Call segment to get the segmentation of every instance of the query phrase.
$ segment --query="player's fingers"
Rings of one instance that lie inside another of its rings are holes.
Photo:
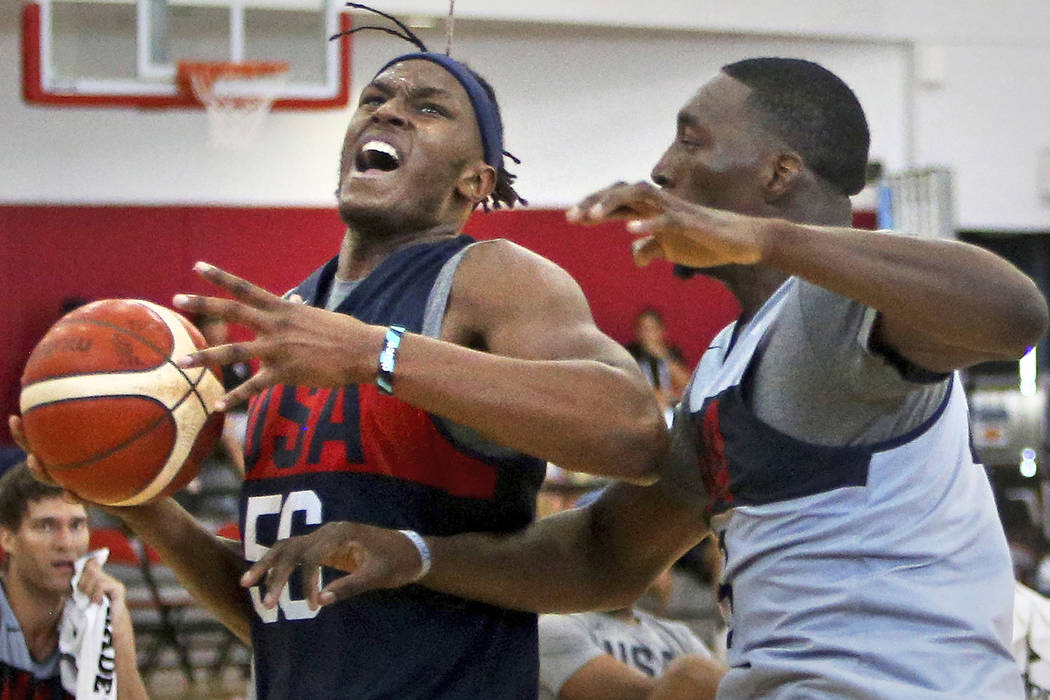
[[[318,595],[318,601],[321,606],[326,606],[384,586],[378,571],[373,570],[369,567],[362,567],[357,570],[345,576],[335,579],[323,588]]]
[[[172,304],[175,308],[190,314],[216,316],[230,323],[242,325],[255,329],[259,328],[264,322],[263,312],[246,303],[239,300],[183,293],[173,295]]]
[[[175,358],[175,364],[182,368],[199,367],[213,367],[219,365],[226,365],[249,361],[254,358],[261,346],[254,341],[244,341],[219,345],[204,349]]]
[[[9,415],[8,422],[9,426],[9,430],[13,439],[20,448],[27,453],[30,451],[27,439],[26,439],[20,416],[16,415]]]
[[[27,453],[26,460],[27,468],[35,479],[40,482],[52,485],[58,485],[56,481],[52,478],[45,468],[42,462],[33,453]],[[74,493],[73,495],[76,500],[80,500]]]
[[[666,230],[670,227],[674,226],[674,219],[669,213],[665,213],[646,218],[633,219],[626,224],[626,229],[633,234],[647,236],[652,236],[658,233]]]
[[[321,568],[317,566],[304,567],[302,574],[302,597],[307,600],[310,610],[316,610],[320,605],[320,586]]]
[[[581,215],[579,223],[596,224],[612,219],[647,218],[658,213],[657,199],[653,195],[654,187],[646,181],[632,184],[612,187],[600,193],[590,203],[590,207]]]
[[[246,280],[203,261],[194,264],[194,271],[208,281],[229,291],[234,298],[245,302],[257,308],[266,309],[272,308],[281,301],[280,297]]]
[[[632,256],[636,265],[643,268],[656,259],[665,258],[665,254],[658,240],[652,236],[647,236],[635,240],[632,244]]]
[[[589,222],[588,214],[607,192],[615,188],[620,188],[628,185],[623,181],[618,181],[612,185],[589,195],[568,210],[566,214],[566,219],[572,223],[584,224]]]
[[[245,588],[249,588],[259,583],[266,574],[271,565],[271,562],[276,555],[273,549],[270,549],[243,574],[240,580],[240,585]]]
[[[217,411],[222,411],[245,402],[273,385],[273,381],[268,371],[263,369],[216,401],[212,408]]]
[[[286,546],[281,548],[277,557],[271,561],[271,565],[266,574],[265,583],[265,595],[263,601],[264,607],[272,609],[278,602],[281,590],[286,586],[294,570],[301,565],[305,567],[312,564],[304,561],[301,555],[302,550],[301,546]],[[292,542],[290,539],[284,542]]]

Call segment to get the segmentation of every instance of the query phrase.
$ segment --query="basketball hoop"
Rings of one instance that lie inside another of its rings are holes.
[[[286,83],[289,64],[283,61],[215,62],[184,62],[178,62],[178,79],[181,90],[192,93],[205,108],[208,118],[210,144],[220,148],[244,148],[257,139],[267,114]]]

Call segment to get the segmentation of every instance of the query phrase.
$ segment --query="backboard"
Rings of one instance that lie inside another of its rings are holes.
[[[23,7],[23,95],[28,102],[55,105],[106,106],[131,106],[149,108],[202,107],[195,97],[176,84],[177,61],[287,61],[290,67],[288,80],[272,109],[320,109],[346,106],[349,96],[349,37],[331,41],[327,37],[350,28],[350,19],[335,0],[34,0]]]

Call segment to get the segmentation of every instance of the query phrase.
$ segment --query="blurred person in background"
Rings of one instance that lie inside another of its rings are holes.
[[[86,508],[61,488],[34,480],[24,461],[10,468],[0,479],[0,544],[5,555],[0,584],[0,698],[9,699],[53,700],[76,697],[77,673],[60,667],[67,662],[60,652],[60,635],[65,639],[72,633],[62,628],[72,622],[66,618],[76,614],[68,602],[73,592],[74,563],[88,553],[89,531]],[[91,669],[99,669],[91,684],[101,698],[115,697],[111,691],[114,684],[119,700],[135,700],[147,697],[143,681],[138,671],[134,635],[123,584],[104,572],[96,558],[88,558],[76,587],[97,605],[107,596],[110,605],[107,617],[112,651],[93,656]],[[82,640],[89,636],[81,629]],[[76,657],[82,664],[87,657]]]
[[[609,611],[542,615],[539,620],[540,700],[640,700],[653,697],[687,700],[706,700],[714,698],[720,678],[725,672],[725,666],[714,659],[706,646],[685,624],[642,611],[633,605]],[[650,587],[656,598],[666,604],[672,584],[671,572],[667,569]],[[599,491],[593,491],[579,498],[576,505],[581,508],[596,500]]]
[[[641,311],[635,318],[635,339],[628,343],[626,347],[638,364],[651,386],[669,426],[673,417],[673,410],[690,378],[690,370],[686,364],[679,349],[667,341],[665,325],[662,314],[656,308],[648,308]]]

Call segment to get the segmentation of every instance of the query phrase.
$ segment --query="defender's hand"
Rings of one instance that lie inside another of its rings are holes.
[[[241,402],[273,385],[284,384],[314,387],[339,387],[371,380],[375,374],[378,355],[383,344],[385,328],[364,324],[349,316],[326,311],[279,297],[249,282],[206,263],[199,262],[193,267],[203,278],[230,293],[234,299],[178,294],[173,299],[173,305],[184,311],[215,315],[228,322],[244,325],[255,332],[255,340],[225,344],[196,352],[176,360],[181,367],[200,367],[245,362],[253,358],[259,359],[259,372],[220,399],[215,408],[221,410]]]
[[[298,536],[279,541],[242,576],[241,583],[246,588],[259,584],[265,577],[263,605],[270,610],[277,605],[280,593],[297,567],[302,566],[302,595],[312,610],[373,589],[398,587],[417,581],[422,573],[422,562],[418,549],[399,531],[349,522],[333,522],[324,525],[308,535]],[[349,572],[347,576],[336,579],[319,591],[319,566],[325,566]]]
[[[655,259],[662,258],[671,262],[697,268],[733,264],[754,264],[761,260],[765,243],[765,220],[693,204],[647,182],[630,184],[619,183],[591,195],[572,208],[567,214],[568,221],[584,225],[594,225],[610,220],[628,220],[628,231],[642,236],[633,243],[633,253],[636,263],[643,266]]]

